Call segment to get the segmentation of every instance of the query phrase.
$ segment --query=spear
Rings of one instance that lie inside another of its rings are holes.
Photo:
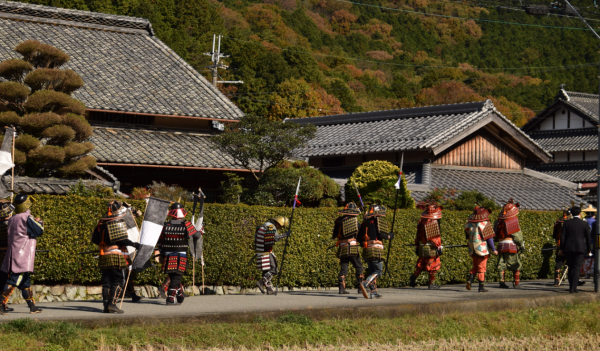
[[[360,193],[354,180],[353,178],[352,181],[354,186],[359,199],[362,207],[361,208],[361,209],[364,213],[364,204]]]
[[[299,203],[298,198],[299,190],[301,181],[301,177],[300,177],[298,182],[294,199],[293,207],[288,228],[288,232],[289,230],[291,236],[291,230],[294,216],[294,212],[296,207],[296,204]],[[288,246],[288,242],[289,236],[286,237],[286,238],[281,264],[281,268],[279,271],[277,285],[275,293],[277,294],[283,270],[285,260],[285,256],[287,251]]]
[[[399,179],[397,183],[396,184],[396,190],[397,188],[395,203],[394,211],[391,230],[392,234],[394,232],[394,228],[397,209],[398,203],[399,192],[402,180],[402,171],[403,165],[404,153],[402,153],[400,168],[399,173]],[[392,238],[389,243],[388,251],[387,256],[385,262],[385,270],[384,275],[388,274],[389,276],[389,271],[388,264],[390,256],[392,245],[393,238]]]

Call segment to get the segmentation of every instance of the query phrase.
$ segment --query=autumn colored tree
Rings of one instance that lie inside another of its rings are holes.
[[[71,69],[59,69],[70,60],[69,55],[54,47],[34,40],[28,40],[16,46],[15,51],[22,55],[23,59],[9,59],[0,63],[0,75],[5,81],[0,83],[0,104],[8,110],[0,113],[0,127],[15,126],[19,132],[15,142],[15,161],[17,174],[32,176],[76,176],[95,166],[96,162],[94,157],[87,155],[93,148],[92,143],[85,141],[92,133],[92,128],[83,115],[86,109],[84,104],[69,95],[85,84],[80,76]]]
[[[341,102],[335,96],[328,94],[325,90],[320,87],[314,88],[303,79],[291,79],[282,83],[278,87],[278,92],[271,95],[270,100],[272,105],[267,118],[274,120],[282,120],[286,118],[295,118],[342,114],[344,111],[341,106]]]

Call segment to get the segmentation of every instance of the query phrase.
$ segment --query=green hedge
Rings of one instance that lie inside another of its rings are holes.
[[[100,276],[96,261],[92,255],[76,255],[80,251],[98,249],[89,240],[94,226],[105,211],[106,200],[71,196],[46,196],[36,196],[37,201],[32,208],[32,214],[44,218],[46,231],[39,241],[38,249],[49,249],[50,253],[41,253],[37,255],[34,279],[37,283],[55,283],[98,284]],[[210,285],[239,285],[251,288],[260,275],[255,266],[253,246],[253,237],[256,226],[261,224],[267,219],[277,215],[289,216],[291,209],[241,205],[207,204],[205,210],[205,284]],[[333,223],[337,215],[337,208],[304,208],[296,210],[282,282],[286,286],[336,286],[339,266],[333,249],[327,250],[334,242],[330,239]],[[560,214],[556,212],[522,212],[519,216],[526,243],[526,250],[522,257],[524,279],[549,278],[554,268],[553,252],[549,251],[543,256],[540,248],[554,245],[552,234],[553,224]],[[403,246],[413,242],[420,210],[398,210],[395,229],[396,234],[389,265],[391,275],[380,280],[380,286],[406,286],[413,271],[416,259],[414,248]],[[466,248],[455,248],[444,251],[439,279],[441,283],[464,282],[472,263]],[[442,222],[442,241],[444,245],[466,244],[463,227],[469,213],[464,211],[444,211]],[[139,284],[156,284],[163,279],[158,266],[140,274],[137,280]],[[491,257],[488,266],[488,280],[497,279],[496,265],[497,257]],[[275,254],[281,260],[284,242],[276,244]],[[196,267],[196,282],[202,281],[199,261]],[[144,201],[130,201],[142,210],[146,207]],[[191,283],[191,265],[184,283]],[[423,273],[419,281],[424,283],[426,278]]]

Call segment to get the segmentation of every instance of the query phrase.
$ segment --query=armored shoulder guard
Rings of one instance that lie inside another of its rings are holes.
[[[111,243],[116,243],[124,239],[128,239],[127,228],[126,222],[123,218],[119,218],[108,222],[106,224],[108,235]]]
[[[483,240],[487,240],[493,238],[495,235],[494,230],[493,232],[492,226],[490,222],[487,222],[485,226],[483,227],[481,235]]]
[[[387,220],[383,217],[376,217],[377,224],[378,234],[383,236],[389,234],[389,224]]]
[[[185,221],[185,225],[188,238],[189,237],[193,236],[197,231],[193,224],[191,222],[187,221]]]
[[[346,216],[342,221],[343,231],[342,229],[343,237],[345,238],[357,237],[359,230],[358,220],[356,216]]]
[[[427,240],[431,240],[435,238],[437,238],[441,236],[441,231],[438,223],[437,220],[433,219],[434,220],[428,220],[426,224],[425,222],[424,228]]]

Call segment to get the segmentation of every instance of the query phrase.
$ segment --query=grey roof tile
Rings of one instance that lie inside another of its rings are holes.
[[[586,115],[598,122],[599,97],[598,95],[561,90],[557,98],[570,104],[586,112]]]
[[[315,138],[309,142],[305,148],[297,151],[298,155],[304,157],[344,155],[365,153],[416,150],[428,150],[444,144],[448,140],[466,130],[492,113],[495,113],[502,118],[520,134],[535,143],[532,139],[496,110],[490,99],[482,102],[429,106],[413,108],[357,113],[320,117],[290,119],[285,121],[302,124],[313,124],[317,126],[317,133]]]
[[[582,199],[575,195],[573,190],[565,186],[530,175],[520,171],[503,171],[479,170],[457,167],[439,168],[433,165],[431,187],[440,187],[455,188],[459,190],[477,190],[494,199],[500,205],[511,198],[520,203],[524,210],[559,210],[572,201],[579,203]],[[420,199],[426,196],[426,192],[413,192],[415,198]]]
[[[576,183],[592,183],[597,181],[597,162],[579,162],[577,163],[571,162],[569,163],[550,163],[536,167],[536,171],[569,181]]]
[[[18,176],[15,177],[14,186],[15,190],[22,191],[29,194],[42,194],[63,195],[67,194],[71,187],[78,183],[80,181],[87,185],[100,185],[108,187],[113,187],[114,183],[95,180],[64,179],[48,178],[42,178],[22,177]],[[3,176],[2,180],[5,186],[10,189],[12,176]]]
[[[89,140],[94,144],[95,148],[90,154],[96,158],[97,162],[133,164],[160,165],[170,166],[212,168],[237,169],[244,168],[228,155],[218,150],[208,134],[192,133],[116,127],[103,127],[93,126],[93,134]]]
[[[24,40],[33,39],[55,46],[70,55],[72,59],[63,67],[72,69],[81,76],[86,84],[72,95],[85,103],[88,109],[212,118],[226,120],[236,120],[243,116],[242,111],[173,51],[147,30],[131,33],[85,27],[86,23],[98,22],[120,27],[142,27],[150,25],[148,20],[41,6],[0,1],[0,14],[18,10],[24,15],[51,21],[47,23],[0,18],[0,61],[12,58],[20,58],[19,54],[13,51],[14,47]],[[85,22],[83,26],[70,26],[63,24],[71,18]]]
[[[598,132],[596,128],[582,128],[581,129],[549,130],[532,131],[529,135],[534,140],[548,152],[552,152],[585,151],[598,150]]]

